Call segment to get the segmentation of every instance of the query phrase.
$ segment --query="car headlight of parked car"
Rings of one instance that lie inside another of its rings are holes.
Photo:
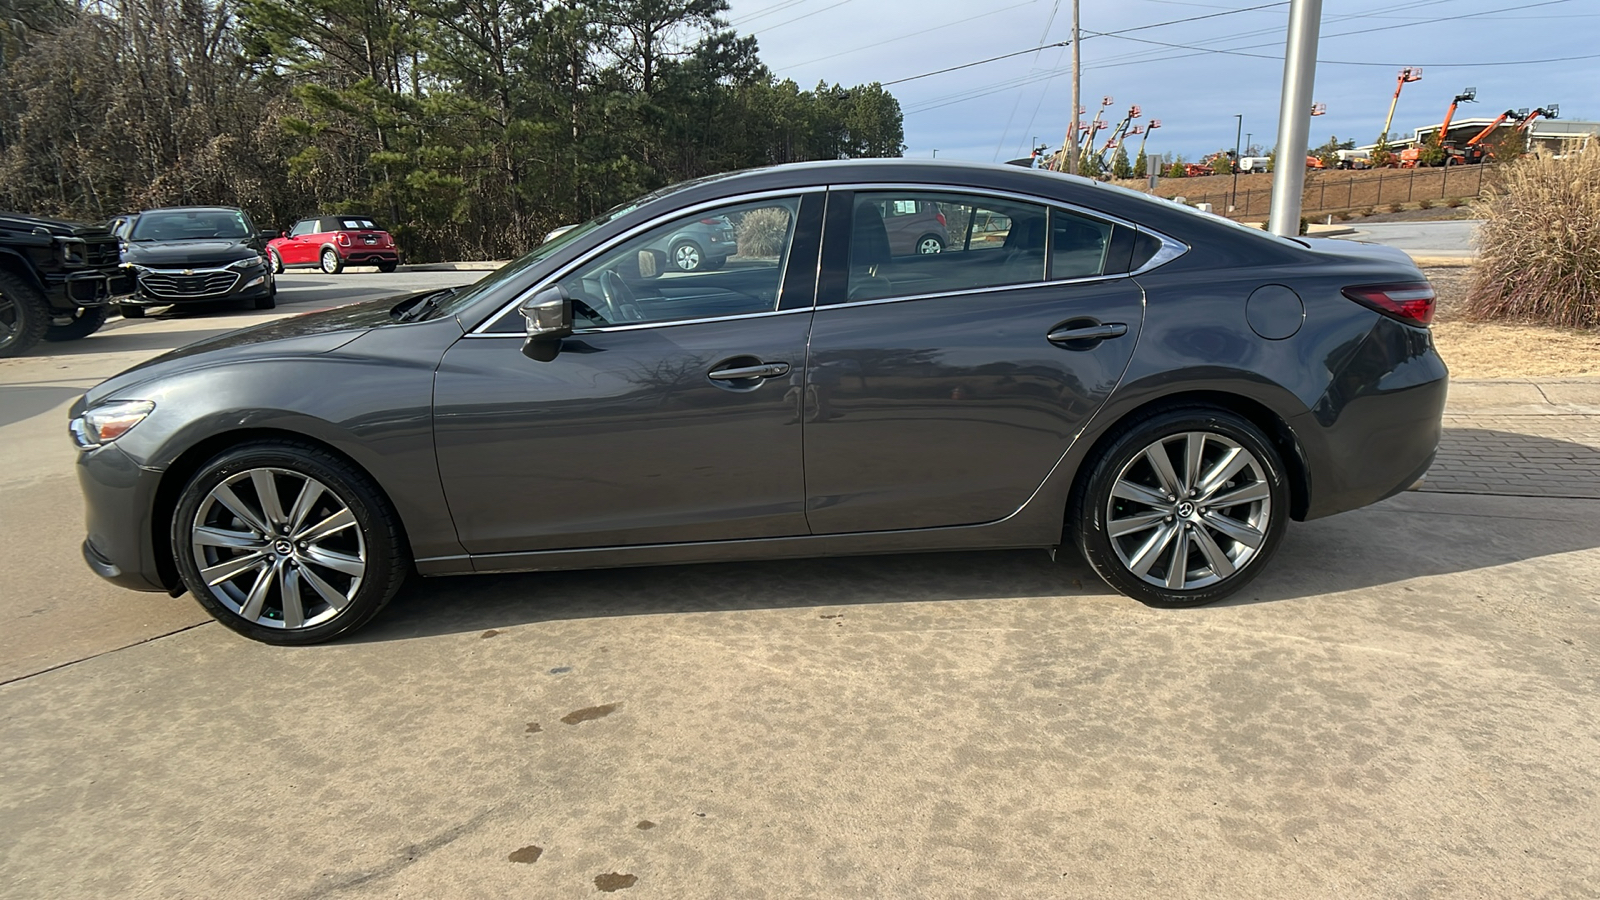
[[[155,403],[145,400],[125,400],[105,403],[87,411],[70,422],[70,429],[73,439],[80,449],[92,449],[113,441],[122,436],[146,418],[155,409]]]
[[[228,263],[228,268],[245,270],[265,264],[264,259],[258,255],[244,258]]]

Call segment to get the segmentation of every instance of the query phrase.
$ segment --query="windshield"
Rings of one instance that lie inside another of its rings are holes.
[[[139,215],[131,231],[130,239],[134,241],[172,241],[218,239],[241,239],[250,237],[251,231],[243,213],[236,210],[189,210],[185,211],[154,211]]]

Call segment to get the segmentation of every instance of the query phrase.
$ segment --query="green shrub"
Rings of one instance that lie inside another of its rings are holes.
[[[1474,212],[1485,220],[1476,237],[1480,252],[1472,268],[1466,315],[1477,320],[1510,320],[1579,328],[1600,328],[1600,143],[1565,152],[1562,159],[1533,154],[1501,167],[1503,183],[1490,197],[1474,204]]]
[[[757,208],[744,214],[737,226],[737,241],[738,255],[744,257],[777,257],[788,231],[790,218],[788,210],[778,207]]]

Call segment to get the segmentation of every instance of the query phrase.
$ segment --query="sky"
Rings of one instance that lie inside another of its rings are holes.
[[[893,81],[1070,39],[1072,0],[733,0],[725,17],[737,31],[758,37],[763,61],[778,75],[810,89],[820,80],[847,85],[880,81],[901,102],[907,156],[1001,161],[1026,155],[1033,141],[1058,148],[1070,115],[1071,49],[1065,45],[892,85]],[[1401,66],[1423,66],[1422,80],[1404,86],[1390,138],[1441,120],[1453,95],[1476,86],[1478,102],[1462,104],[1455,118],[1492,117],[1507,109],[1559,104],[1562,119],[1600,120],[1600,2],[1578,0],[1324,0],[1314,97],[1327,111],[1310,122],[1313,147],[1333,135],[1371,144],[1381,132]],[[1189,159],[1235,144],[1237,113],[1252,142],[1270,150],[1275,141],[1289,3],[1264,0],[1081,0],[1083,104],[1092,118],[1104,95],[1115,100],[1103,117],[1118,121],[1138,104],[1141,125],[1158,118],[1162,126],[1148,135],[1148,153],[1180,153]]]

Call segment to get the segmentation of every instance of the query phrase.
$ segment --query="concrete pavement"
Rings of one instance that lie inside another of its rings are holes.
[[[257,646],[208,621],[190,599],[122,592],[97,581],[76,556],[82,529],[61,410],[88,383],[219,321],[171,318],[108,332],[99,351],[0,362],[0,542],[12,552],[0,582],[0,828],[0,897],[576,897],[614,890],[636,897],[1049,896],[1560,897],[1600,895],[1600,726],[1600,501],[1536,495],[1507,478],[1460,487],[1488,467],[1526,475],[1592,459],[1600,381],[1453,384],[1445,449],[1426,490],[1330,519],[1294,525],[1272,566],[1237,600],[1201,610],[1155,611],[1110,593],[1072,553],[968,553],[482,577],[412,582],[378,620],[350,641],[297,650]],[[1476,430],[1538,438],[1540,453],[1473,440]]]

